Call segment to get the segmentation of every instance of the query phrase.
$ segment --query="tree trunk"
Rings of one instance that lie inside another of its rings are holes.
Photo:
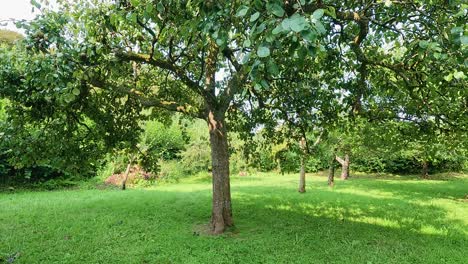
[[[230,188],[229,169],[229,157],[227,131],[224,121],[224,112],[209,111],[208,122],[210,137],[212,164],[213,201],[212,206],[212,215],[211,222],[212,232],[215,234],[219,234],[224,232],[225,228],[233,225]]]
[[[346,153],[345,158],[343,164],[341,166],[341,179],[343,180],[347,180],[349,177],[349,155],[347,154]]]
[[[328,182],[328,186],[333,187],[334,185],[334,179],[335,167],[334,165],[335,157],[332,156],[331,161],[330,159],[329,167]]]
[[[300,176],[299,187],[298,191],[301,193],[305,193],[306,192],[305,187],[305,159],[304,155],[301,155],[301,159],[300,160],[301,164],[300,171]]]
[[[336,159],[342,166],[341,177],[342,180],[347,180],[349,177],[349,171],[350,159],[348,154],[345,154],[345,158],[343,159],[337,156]]]
[[[423,162],[422,160],[422,168],[421,175],[423,179],[428,179],[429,177],[429,165],[428,161],[424,160]]]
[[[300,174],[299,187],[298,191],[301,193],[305,193],[306,192],[305,187],[305,157],[306,159],[305,147],[306,141],[305,143],[305,138],[301,138],[300,145],[301,150],[300,163]]]
[[[134,158],[133,157],[131,158],[130,159],[125,172],[124,177],[122,184],[121,190],[126,190],[126,182],[127,182],[131,167]]]

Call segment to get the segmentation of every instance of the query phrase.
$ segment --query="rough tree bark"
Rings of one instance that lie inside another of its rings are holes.
[[[212,165],[213,202],[212,207],[212,216],[211,220],[212,230],[214,234],[219,234],[224,232],[225,228],[233,225],[230,188],[229,169],[229,157],[227,131],[224,121],[224,112],[220,111],[210,111],[208,117],[208,123],[210,138]]]
[[[306,152],[305,150],[306,144],[304,136],[300,141],[301,154],[300,161],[300,174],[299,187],[298,191],[301,193],[305,193],[306,192],[305,187],[305,164]]]
[[[340,163],[342,167],[341,178],[343,180],[347,180],[349,177],[349,171],[350,159],[348,154],[345,154],[345,158],[344,159],[339,157],[340,156],[336,156],[336,160]]]
[[[333,187],[334,185],[334,180],[335,168],[334,164],[335,158],[333,154],[331,160],[330,158],[329,167],[328,182],[328,186]]]

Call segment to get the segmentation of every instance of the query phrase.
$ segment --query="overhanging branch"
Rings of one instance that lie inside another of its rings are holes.
[[[188,77],[184,69],[167,60],[158,59],[146,54],[142,54],[130,52],[117,51],[115,54],[118,59],[125,61],[132,61],[144,63],[166,70],[170,71],[172,73],[178,78],[190,89],[201,96],[206,99],[213,99],[211,94],[204,90],[199,84]]]
[[[183,104],[172,101],[163,100],[146,96],[137,90],[125,87],[112,85],[99,80],[92,80],[88,83],[95,87],[105,90],[109,90],[111,89],[119,93],[130,96],[138,100],[141,105],[145,107],[153,107],[173,112],[178,112],[196,118],[205,119],[202,111],[188,104]]]

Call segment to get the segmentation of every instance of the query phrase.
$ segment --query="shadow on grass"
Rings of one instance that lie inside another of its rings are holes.
[[[363,190],[374,190],[381,191],[393,194],[396,197],[403,198],[409,200],[425,200],[438,198],[453,199],[451,200],[462,199],[467,195],[468,191],[466,187],[468,184],[468,179],[453,179],[449,181],[429,180],[413,180],[411,181],[390,179],[386,180],[367,180],[356,178],[348,180],[346,187],[350,189],[357,188]]]
[[[126,263],[245,263],[462,263],[468,257],[465,250],[468,245],[465,222],[447,217],[448,212],[442,207],[414,203],[412,199],[429,199],[434,198],[432,186],[437,190],[447,189],[447,185],[414,186],[410,184],[384,186],[387,182],[376,183],[367,181],[354,180],[342,183],[336,190],[325,188],[310,188],[306,194],[300,194],[290,187],[233,186],[233,205],[236,230],[219,237],[198,235],[196,227],[209,221],[212,194],[210,189],[179,192],[171,189],[161,190],[99,191],[54,193],[50,196],[33,194],[35,199],[27,208],[22,208],[23,198],[12,202],[0,216],[0,222],[16,217],[2,232],[1,240],[10,245],[7,249],[0,247],[0,252],[21,252],[24,260],[48,261],[61,260],[66,253],[75,262],[123,262],[127,256],[132,256],[132,260]],[[374,197],[352,193],[340,192],[340,189],[376,189],[395,193],[395,197]],[[461,190],[457,187],[449,190],[457,193]],[[411,192],[418,192],[415,196],[410,197]],[[190,186],[181,186],[186,189],[190,190]]]

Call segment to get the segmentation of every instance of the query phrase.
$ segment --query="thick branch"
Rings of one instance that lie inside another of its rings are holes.
[[[239,72],[235,72],[230,79],[225,90],[220,94],[220,106],[224,108],[224,110],[227,110],[231,102],[234,98],[235,95],[238,94],[241,89],[245,87],[245,84],[247,80],[248,75],[245,71],[241,71]]]
[[[200,95],[205,99],[213,99],[211,94],[204,90],[199,84],[188,77],[184,69],[178,66],[171,62],[165,60],[154,58],[146,54],[140,54],[132,52],[125,52],[119,51],[115,53],[116,57],[122,60],[127,61],[134,61],[148,64],[166,70],[170,71],[172,73],[184,83],[189,88],[195,92]]]
[[[198,111],[194,110],[192,106],[186,104],[182,105],[178,104],[177,102],[169,101],[163,101],[152,98],[145,98],[141,96],[139,96],[139,100],[142,105],[146,107],[154,107],[174,112],[178,112],[197,118],[204,119],[204,115]]]
[[[178,102],[162,100],[145,96],[140,92],[134,89],[129,88],[125,87],[118,87],[107,84],[105,82],[97,80],[91,80],[89,83],[93,86],[101,89],[105,89],[109,90],[111,86],[113,90],[119,93],[131,96],[136,99],[140,102],[142,106],[147,107],[154,107],[162,109],[173,112],[179,112],[191,116],[191,117],[204,119],[203,112],[190,105],[186,104],[179,104]]]
[[[342,166],[345,162],[346,161],[338,156],[335,156],[336,161],[338,161]]]

